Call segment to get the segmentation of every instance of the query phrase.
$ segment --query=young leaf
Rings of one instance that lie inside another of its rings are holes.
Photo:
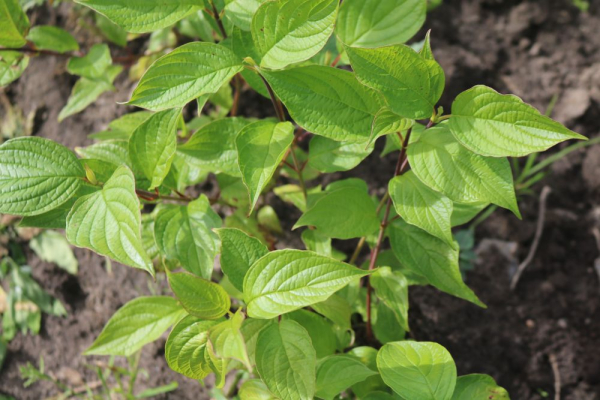
[[[364,84],[382,92],[388,102],[391,111],[405,118],[422,119],[431,117],[444,88],[444,72],[436,61],[424,59],[410,47],[403,45],[398,45],[375,49],[345,48],[358,79]]]
[[[3,29],[0,29],[0,46],[17,48],[25,45],[27,41],[24,36],[30,26],[29,19],[23,11],[18,0],[3,0],[0,4],[0,25]]]
[[[278,123],[270,120],[261,120],[246,126],[239,133],[236,139],[236,146],[238,154],[238,162],[244,184],[248,189],[250,201],[249,215],[254,208],[262,191],[271,179],[294,138],[294,126],[289,122],[282,122]]]
[[[86,159],[85,163],[89,166],[89,160],[95,160],[94,162],[100,161],[106,164],[111,164],[115,166],[125,165],[131,169],[132,167],[132,163],[129,154],[129,145],[127,140],[107,140],[82,148],[76,146],[75,150],[82,158]],[[103,171],[94,171],[97,172],[105,172]]]
[[[212,320],[220,318],[226,314],[231,306],[231,302],[229,297],[225,291],[220,285],[187,273],[168,273],[168,278],[169,284],[173,292],[183,307],[190,314],[203,319],[208,319]]]
[[[209,338],[214,347],[215,354],[220,358],[229,359],[235,359],[243,363],[248,370],[252,372],[252,367],[249,359],[245,342],[240,329],[244,320],[244,315],[239,309],[231,318],[218,324],[210,329]]]
[[[248,316],[255,318],[268,319],[316,303],[323,301],[353,280],[370,273],[347,264],[308,251],[292,250],[282,250],[269,253],[254,263],[244,278],[243,292],[248,308]]]
[[[209,280],[212,274],[214,259],[218,250],[218,237],[211,229],[221,227],[221,218],[211,209],[209,199],[203,196],[191,202],[187,206],[167,204],[161,207],[155,221],[155,234],[156,242],[162,254],[168,259],[174,261],[179,261],[182,267],[196,275]]]
[[[244,31],[250,31],[252,19],[258,8],[267,0],[229,0],[225,6],[225,15],[235,26]]]
[[[415,121],[412,119],[403,118],[394,113],[386,106],[381,109],[376,115],[372,126],[371,133],[368,143],[371,144],[377,139],[382,136],[390,134],[394,134],[395,137],[398,137],[399,133],[407,131],[407,130],[415,125]],[[415,130],[413,129],[413,135]],[[399,147],[401,148],[401,142]]]
[[[486,307],[464,283],[459,270],[457,246],[452,247],[443,241],[414,226],[408,224],[401,220],[397,220],[390,227],[390,242],[394,253],[403,266],[426,279],[430,284],[445,292],[471,302],[482,307]]]
[[[296,311],[286,314],[281,318],[284,320],[292,320],[300,324],[308,333],[311,339],[312,344],[315,349],[317,360],[335,353],[337,346],[337,339],[333,329],[333,325],[327,319],[316,313],[306,310],[296,310]]]
[[[341,392],[353,385],[377,374],[378,373],[368,368],[361,362],[354,358],[346,355],[332,355],[320,361],[317,366],[316,391],[316,396],[326,400],[331,400]]]
[[[132,112],[124,115],[110,122],[106,130],[98,132],[88,135],[89,138],[102,141],[111,140],[129,140],[134,131],[151,116],[154,114],[148,111],[139,111],[137,112]]]
[[[437,343],[404,341],[385,344],[379,351],[377,357],[377,365],[384,382],[397,393],[406,398],[428,400],[450,400],[456,384],[457,375],[455,363],[446,349]]]
[[[112,60],[109,47],[105,44],[95,44],[84,57],[74,57],[70,58],[67,67],[68,72],[74,75],[77,75],[91,79],[103,79],[107,70],[112,65]]]
[[[231,228],[225,228],[223,229],[216,229],[215,232],[219,235],[221,242],[221,255],[220,259],[221,269],[229,278],[231,282],[238,290],[242,291],[244,278],[250,267],[259,259],[268,253],[268,248],[257,239],[248,235],[240,230]]]
[[[44,261],[54,263],[61,268],[71,274],[76,275],[78,270],[78,262],[74,255],[70,245],[64,236],[57,232],[48,230],[33,238],[29,243],[30,248]]]
[[[380,94],[359,83],[353,73],[339,69],[321,66],[308,66],[294,68],[282,71],[262,71],[263,75],[272,87],[278,98],[284,103],[295,122],[308,131],[334,140],[358,143],[363,143],[368,140],[375,116],[383,104]]]
[[[181,108],[191,101],[203,95],[215,93],[236,74],[243,69],[240,61],[232,51],[223,46],[212,43],[200,42],[192,42],[179,47],[170,53],[160,58],[146,71],[132,95],[131,99],[127,104],[157,111],[173,108]]]
[[[371,277],[371,286],[375,289],[375,293],[394,313],[398,321],[406,332],[409,330],[408,321],[408,283],[406,278],[401,274],[395,273],[388,267],[381,267]]]
[[[261,67],[272,69],[281,69],[291,64],[307,60],[316,54],[324,47],[333,31],[337,12],[338,0],[277,0],[265,2],[257,11],[252,19],[251,28],[253,40],[261,57]]]
[[[276,399],[266,386],[261,380],[257,379],[251,379],[244,381],[239,390],[238,394],[241,400],[274,400]]]
[[[54,51],[60,53],[65,53],[71,51],[75,51],[79,50],[79,46],[76,40],[68,32],[61,28],[54,26],[35,26],[28,32],[27,39],[34,44],[36,49]]]
[[[72,151],[61,145],[52,141],[37,137],[23,137],[6,141],[0,147],[0,213],[14,214],[28,216],[39,215],[58,207],[69,200],[77,191],[83,182],[85,171]]]
[[[371,48],[404,43],[419,31],[425,20],[427,4],[427,0],[345,0],[340,8],[336,26],[336,33],[342,42],[349,46]]]
[[[279,323],[269,326],[260,333],[257,341],[256,354],[256,364],[259,375],[273,394],[280,398],[288,400],[312,400],[315,393],[316,377],[316,355],[310,337],[304,328],[295,321],[284,320]]]
[[[84,355],[111,355],[130,356],[145,345],[157,339],[172,325],[185,315],[184,311],[174,298],[163,296],[139,297],[129,302],[119,309],[110,319],[94,343],[85,351]]]
[[[121,166],[113,174],[100,191],[80,198],[76,201],[67,218],[66,232],[68,240],[76,246],[90,249],[100,254],[111,258],[120,263],[145,270],[154,276],[154,269],[151,261],[142,246],[140,204],[135,192],[135,183],[133,175],[127,167]]]
[[[348,239],[369,235],[378,229],[380,223],[376,211],[376,206],[366,191],[360,188],[348,186],[327,192],[314,203],[302,216],[294,226],[294,229],[303,226],[314,226],[322,234],[331,238]]]
[[[460,94],[452,104],[452,115],[448,125],[453,134],[460,143],[477,154],[494,157],[502,157],[509,156],[518,157],[527,155],[534,152],[541,152],[556,144],[569,139],[587,139],[547,117],[514,95],[503,95],[488,87],[479,85],[472,88]]]
[[[116,24],[128,31],[134,33],[143,33],[155,31],[172,25],[178,21],[195,12],[202,8],[202,2],[197,0],[181,0],[164,2],[164,0],[76,0],[76,2],[93,9],[106,17]]]
[[[174,158],[177,144],[176,130],[181,113],[181,109],[173,109],[154,114],[135,129],[129,141],[129,152],[134,168],[142,172],[147,179],[151,181],[149,189],[151,190],[161,185],[168,173]]]
[[[309,146],[309,165],[321,172],[328,173],[351,170],[361,163],[366,157],[370,155],[374,148],[373,145],[366,146],[364,144],[340,142],[324,137],[316,136],[311,139]]]
[[[437,126],[424,131],[418,140],[409,146],[407,152],[409,162],[415,174],[421,181],[434,190],[442,193],[454,201],[466,203],[477,202],[490,202],[510,210],[520,218],[520,213],[517,205],[512,173],[508,160],[504,158],[485,157],[471,152],[461,145],[450,133],[446,126]]]
[[[389,182],[389,192],[397,212],[408,223],[414,225],[443,240],[450,245],[454,246],[451,229],[451,219],[453,208],[453,202],[447,197],[440,193],[433,190],[421,182],[411,170],[402,175],[394,178]]]
[[[451,400],[510,400],[510,397],[505,389],[497,385],[493,378],[487,375],[479,374],[472,374],[458,377],[454,391]]]
[[[333,322],[342,328],[347,330],[351,329],[351,323],[350,321],[352,310],[346,299],[336,294],[334,294],[324,301],[322,302],[312,304],[311,306],[315,311],[331,320]]]
[[[0,51],[0,87],[5,86],[19,78],[28,66],[30,58],[22,53],[15,51]]]

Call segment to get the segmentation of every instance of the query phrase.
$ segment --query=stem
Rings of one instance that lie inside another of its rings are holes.
[[[332,63],[331,62],[331,67],[336,67],[339,62],[341,59],[341,54],[338,54]]]
[[[303,176],[303,172],[299,165],[299,163],[297,157],[295,153],[296,140],[295,139],[292,145],[291,155],[293,160],[294,165],[294,169],[298,177],[299,182],[304,196],[305,202],[307,199],[307,191],[305,183]]]
[[[349,261],[349,264],[355,264],[361,251],[364,246],[366,242],[366,235],[359,240],[359,241]],[[389,196],[389,192],[387,190],[386,192],[378,205],[376,210],[376,214],[378,215],[385,204]]]
[[[180,193],[178,197],[174,196],[165,195],[161,195],[155,192],[150,192],[138,189],[135,190],[137,196],[147,201],[167,200],[178,201],[188,203],[194,200],[186,195],[181,194]]]
[[[259,74],[266,87],[272,102],[274,108],[278,118],[281,122],[285,122],[285,114],[283,108],[283,107],[277,98],[271,87],[265,78],[260,74]]]
[[[69,58],[75,56],[81,57],[83,55],[79,52],[75,52],[61,53],[49,50],[34,49],[29,47],[17,48],[6,48],[2,47],[0,50],[3,51],[12,51],[24,53],[31,53],[47,55],[62,57]]]
[[[242,84],[242,79],[239,74],[236,74],[234,78],[234,87],[235,91],[234,94],[232,107],[230,113],[230,117],[234,117],[237,115]]]
[[[223,39],[227,39],[228,36],[225,29],[221,19],[218,11],[215,5],[213,0],[210,0],[211,8],[212,6],[213,15],[221,33],[223,37]]]

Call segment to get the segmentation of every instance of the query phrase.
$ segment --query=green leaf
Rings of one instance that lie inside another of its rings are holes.
[[[313,346],[315,349],[317,360],[335,353],[337,346],[337,339],[333,329],[333,325],[327,319],[316,313],[306,310],[296,310],[296,311],[283,315],[283,320],[291,320],[295,321],[305,328],[309,335]]]
[[[38,215],[56,208],[69,200],[77,191],[83,182],[85,172],[73,152],[61,145],[50,140],[37,137],[23,137],[9,140],[0,146],[0,213],[14,214],[28,216]]]
[[[456,366],[451,356],[445,348],[436,343],[403,341],[399,342],[388,343],[381,348],[377,356],[377,365],[384,382],[397,393],[403,397],[411,399],[434,400],[450,400],[455,387],[457,377]]]
[[[385,135],[392,134],[400,140],[399,135],[415,125],[415,120],[403,118],[394,113],[386,106],[380,110],[376,115],[373,124],[368,144],[370,144],[380,137]],[[399,147],[402,147],[400,142]]]
[[[181,113],[181,109],[173,109],[154,114],[142,123],[139,127],[135,129],[129,141],[129,152],[134,168],[142,172],[147,179],[151,181],[149,191],[161,185],[168,173],[174,158],[177,144],[177,138],[176,136],[177,126]]]
[[[315,136],[311,140],[309,146],[309,165],[321,172],[328,173],[351,170],[361,163],[366,157],[370,155],[374,148],[372,145],[366,147],[364,144],[340,142],[324,137]]]
[[[215,326],[219,322],[215,321],[204,321],[189,314],[175,325],[170,334],[165,345],[165,357],[170,368],[173,370],[190,378],[199,380],[204,378],[212,372],[205,361],[206,345],[208,341],[209,329]]]
[[[244,320],[241,328],[241,332],[246,342],[246,347],[249,359],[251,364],[254,365],[255,363],[256,345],[258,337],[261,331],[272,324],[276,323],[274,319],[270,320],[248,318]]]
[[[181,0],[164,2],[164,0],[76,0],[76,2],[93,9],[106,17],[129,32],[136,33],[143,33],[155,31],[172,25],[178,21],[202,8],[202,2],[197,0]]]
[[[139,111],[126,114],[110,122],[106,130],[88,135],[89,138],[99,140],[129,140],[134,131],[154,113],[146,111]]]
[[[338,0],[277,0],[264,2],[254,15],[251,26],[252,36],[258,51],[262,58],[260,65],[265,68],[276,69],[281,69],[291,64],[307,60],[319,52],[326,44],[333,31],[337,12]]]
[[[566,128],[562,125],[543,115],[537,110],[514,95],[503,95],[486,86],[476,86],[458,95],[452,105],[452,116],[449,121],[449,127],[456,139],[467,148],[478,154],[494,157],[502,157],[509,156],[518,157],[527,155],[534,152],[541,152],[558,143],[571,139],[588,139]]]
[[[155,221],[155,236],[157,244],[161,252],[168,260],[179,261],[182,267],[190,272],[209,280],[212,274],[214,259],[218,250],[218,237],[211,229],[221,227],[221,218],[211,209],[209,199],[203,196],[191,202],[187,206],[167,204],[161,207]]]
[[[68,72],[74,75],[77,75],[91,79],[101,79],[105,77],[105,73],[112,64],[112,60],[109,47],[105,44],[95,44],[84,57],[74,57],[70,58],[67,67]]]
[[[140,297],[130,301],[122,307],[112,316],[95,341],[83,354],[88,355],[109,355],[130,356],[145,345],[156,340],[172,325],[185,315],[184,311],[174,298],[163,296],[155,296],[153,297]]]
[[[369,377],[377,374],[355,358],[345,355],[332,355],[318,362],[316,383],[317,387],[316,396],[326,400],[331,400],[340,393],[356,383],[363,381]]]
[[[25,38],[25,35],[30,26],[29,20],[17,0],[3,0],[0,4],[0,25],[2,28],[0,31],[0,45],[6,47],[18,48],[24,46],[27,42]]]
[[[376,206],[364,189],[358,187],[348,186],[326,192],[304,213],[294,226],[294,229],[303,226],[315,226],[320,234],[339,239],[349,239],[369,235],[377,230],[380,223],[376,211]]]
[[[510,400],[508,392],[503,388],[498,386],[491,376],[480,374],[472,374],[458,377],[454,391],[451,400]]]
[[[169,284],[173,292],[183,307],[190,314],[203,319],[210,319],[212,320],[220,318],[226,314],[231,306],[230,298],[222,287],[217,284],[202,278],[197,277],[188,273],[168,273],[168,278]]]
[[[243,118],[224,118],[210,123],[204,126],[200,129],[184,144],[178,147],[178,151],[185,156],[186,161],[198,167],[214,173],[224,173],[233,176],[241,176],[238,164],[238,155],[236,147],[236,138],[238,134],[250,121]]]
[[[422,119],[431,117],[444,88],[444,72],[435,60],[428,60],[422,57],[410,47],[403,45],[398,45],[374,49],[346,48],[351,64],[359,81],[366,85],[382,92],[387,101],[391,111],[405,118]]]
[[[248,235],[240,230],[231,228],[215,229],[221,241],[221,251],[220,264],[223,271],[229,278],[231,282],[238,290],[242,291],[244,278],[247,272],[256,261],[268,253],[268,248],[257,239]]]
[[[68,242],[62,234],[54,231],[43,231],[41,234],[33,238],[29,243],[30,248],[44,261],[56,264],[58,266],[71,274],[76,275],[78,270],[78,263]]]
[[[267,319],[326,300],[330,296],[353,280],[370,273],[347,264],[308,251],[292,250],[282,250],[269,253],[254,263],[246,275],[243,287],[244,295],[250,317]]]
[[[332,257],[332,251],[331,238],[321,234],[315,230],[308,229],[303,231],[301,235],[301,239],[305,245],[307,250],[315,252],[320,255],[328,257]]]
[[[277,324],[270,325],[259,334],[256,351],[256,364],[259,375],[273,394],[280,398],[288,400],[312,400],[315,393],[316,379],[316,355],[310,337],[304,328],[295,321],[284,320]]]
[[[452,227],[453,227],[465,224],[469,222],[490,204],[487,202],[481,202],[477,203],[453,203],[453,210],[451,219],[451,223]]]
[[[179,47],[170,53],[158,59],[145,73],[134,91],[128,104],[156,111],[173,108],[181,108],[191,101],[203,95],[216,93],[222,85],[229,81],[232,77],[243,69],[241,63],[232,51],[225,47],[213,43],[199,42],[193,42]]]
[[[469,203],[476,202],[490,202],[510,210],[520,218],[520,213],[517,204],[511,168],[507,159],[486,157],[473,153],[461,145],[451,134],[446,126],[442,125],[431,128],[422,133],[418,141],[408,146],[407,154],[410,165],[415,174],[421,181],[434,190],[442,193],[455,202]]]
[[[419,31],[425,20],[427,4],[427,0],[345,0],[340,8],[336,26],[336,33],[342,42],[349,46],[371,48],[404,43]]]
[[[408,223],[414,225],[443,240],[450,245],[454,246],[451,229],[451,219],[453,208],[453,202],[447,197],[440,193],[433,190],[420,181],[411,170],[402,175],[394,178],[389,182],[389,192],[397,212]]]
[[[321,66],[308,66],[294,68],[282,71],[262,71],[262,73],[272,87],[278,98],[284,103],[295,122],[309,132],[335,140],[357,143],[363,143],[368,140],[375,116],[383,104],[381,97],[378,93],[363,85],[358,81],[353,73],[339,69]]]
[[[100,254],[111,258],[120,263],[145,270],[154,276],[154,268],[142,245],[140,203],[136,194],[134,176],[127,167],[121,166],[113,174],[100,191],[80,198],[75,203],[67,218],[66,232],[68,240],[76,246],[90,249]]]
[[[22,53],[14,51],[0,51],[0,87],[5,86],[19,78],[28,66],[30,58]]]
[[[231,20],[233,24],[242,30],[250,32],[252,19],[258,9],[265,0],[229,0],[224,9],[225,11],[225,16]]]
[[[405,340],[406,332],[402,325],[407,325],[398,318],[398,314],[383,302],[377,303],[373,319],[373,332],[377,340],[383,344],[391,342]]]
[[[408,299],[408,283],[406,278],[401,274],[393,272],[389,267],[380,267],[370,278],[371,285],[375,290],[375,294],[393,311],[397,318],[403,329],[409,331],[408,320],[408,310],[409,306]]]
[[[75,150],[78,154],[86,160],[86,164],[88,163],[87,158],[117,166],[123,165],[128,166],[131,170],[132,164],[129,154],[129,145],[127,140],[107,140],[86,147],[80,148],[76,147]]]
[[[471,302],[482,307],[486,307],[466,285],[462,280],[458,264],[458,250],[457,246],[452,247],[443,241],[414,226],[408,224],[401,220],[397,220],[390,227],[390,242],[394,253],[403,266],[415,273],[422,276],[432,285],[445,292]]]
[[[95,19],[96,25],[106,39],[117,45],[121,47],[127,47],[127,33],[124,29],[119,26],[115,24],[102,14],[96,14]]]
[[[352,310],[346,299],[336,294],[334,294],[324,301],[322,302],[312,304],[311,306],[315,311],[331,320],[334,323],[347,330],[351,329],[351,323],[350,321]]]
[[[236,139],[236,146],[238,154],[238,162],[244,184],[248,189],[250,201],[249,215],[254,208],[262,191],[270,181],[288,149],[294,140],[294,126],[289,122],[282,122],[278,123],[270,120],[261,120],[246,126],[239,133]]]
[[[228,359],[234,359],[243,363],[250,372],[252,369],[246,347],[245,341],[240,329],[244,320],[244,315],[240,309],[229,319],[218,324],[210,329],[209,338],[214,347],[215,353],[218,357]]]
[[[276,399],[266,386],[261,380],[257,379],[251,379],[244,381],[239,390],[238,394],[241,400],[274,400]]]
[[[352,392],[356,394],[361,399],[366,398],[368,393],[375,391],[389,391],[389,388],[384,383],[379,374],[367,378],[362,382],[357,383],[352,386]],[[360,346],[352,349],[346,354],[358,360],[371,370],[377,371],[377,365],[376,360],[378,351],[372,347],[364,346]]]
[[[55,26],[34,26],[29,32],[27,38],[30,41],[35,45],[36,49],[54,51],[60,53],[65,53],[71,51],[79,51],[79,45],[72,35],[63,29]]]

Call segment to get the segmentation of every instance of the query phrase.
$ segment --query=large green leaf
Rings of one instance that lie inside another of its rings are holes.
[[[243,118],[224,118],[210,123],[204,126],[196,132],[193,135],[186,143],[178,147],[178,151],[185,156],[185,160],[191,164],[214,173],[224,173],[233,176],[240,176],[238,164],[238,156],[235,144],[235,140],[238,134],[250,121]]]
[[[225,16],[231,20],[233,24],[242,30],[250,32],[252,19],[258,9],[265,0],[228,0],[224,10],[225,10]]]
[[[371,286],[375,289],[375,293],[379,299],[383,301],[394,313],[398,321],[406,332],[409,330],[408,321],[408,310],[409,306],[408,299],[408,283],[406,278],[401,274],[393,271],[388,267],[381,267],[370,277]]]
[[[66,232],[68,240],[73,244],[79,247],[88,248],[100,254],[111,258],[123,264],[138,268],[143,269],[154,275],[153,265],[142,245],[140,203],[135,191],[135,182],[133,174],[127,167],[121,166],[113,174],[100,191],[80,198],[75,203],[67,218]]]
[[[54,51],[57,52],[62,53],[79,50],[79,46],[76,40],[68,32],[61,28],[48,25],[50,26],[36,26],[31,29],[26,38],[33,43],[37,49]]]
[[[249,192],[250,204],[250,214],[254,208],[262,191],[270,181],[294,139],[294,126],[289,122],[282,122],[278,123],[271,120],[261,120],[246,126],[239,133],[236,139],[236,146],[238,154],[238,161],[243,181]]]
[[[254,263],[260,258],[268,253],[268,248],[257,239],[250,236],[238,229],[230,228],[214,230],[219,235],[221,242],[221,250],[220,263],[222,271],[228,276],[231,282],[238,290],[242,291],[244,278],[247,272]]]
[[[270,325],[259,334],[256,350],[256,364],[259,375],[273,394],[282,399],[289,400],[312,400],[315,393],[316,379],[316,355],[310,337],[304,328],[296,322],[291,320],[284,320],[277,324]]]
[[[197,277],[188,273],[168,273],[168,278],[169,284],[174,293],[181,304],[186,310],[190,314],[200,318],[214,320],[222,317],[228,312],[231,305],[230,299],[224,289],[219,285],[202,278]]]
[[[365,143],[348,143],[336,141],[325,137],[316,136],[311,139],[309,146],[309,165],[319,171],[326,173],[351,170],[373,152],[374,145],[365,146]]]
[[[451,399],[454,400],[510,400],[508,392],[503,388],[498,386],[491,376],[480,374],[472,374],[458,377],[455,389]]]
[[[221,218],[211,209],[209,199],[203,196],[191,202],[187,206],[170,204],[161,206],[155,221],[155,234],[156,242],[161,252],[167,259],[179,262],[183,268],[206,279],[211,279],[214,259],[218,250],[218,237],[211,229],[221,227]]]
[[[453,210],[453,203],[449,198],[442,194],[433,190],[421,182],[411,170],[402,175],[394,178],[389,182],[389,192],[397,212],[407,222],[420,228],[454,246],[454,242],[451,230],[451,218]]]
[[[155,113],[135,129],[129,141],[129,154],[135,169],[141,171],[150,182],[150,190],[160,186],[169,171],[174,158],[177,144],[176,130],[181,113],[181,109],[174,109]]]
[[[588,139],[541,114],[537,110],[514,95],[503,95],[486,86],[476,86],[458,95],[452,105],[452,116],[449,121],[449,128],[458,141],[473,152],[486,156],[499,157],[512,156],[516,157],[523,156],[535,152],[543,151],[556,144],[569,139]]]
[[[427,0],[345,0],[340,8],[336,26],[336,34],[347,46],[372,48],[404,43],[417,33],[425,20],[427,5]]]
[[[430,342],[418,342],[404,341],[385,344],[379,351],[377,357],[377,365],[384,382],[403,398],[426,400],[450,400],[455,387],[457,376],[456,366],[449,352],[439,344]]]
[[[328,191],[317,200],[302,216],[293,227],[314,226],[322,235],[340,239],[349,239],[369,235],[377,230],[380,223],[376,211],[376,206],[365,190],[359,187],[347,186],[334,190]]]
[[[0,30],[0,46],[16,48],[24,46],[27,42],[25,35],[30,26],[29,19],[23,11],[18,0],[3,0],[0,4],[0,26],[2,27]]]
[[[239,390],[238,394],[241,400],[274,400],[276,399],[266,386],[261,380],[257,379],[251,379],[244,381]]]
[[[0,51],[0,87],[7,85],[20,77],[27,67],[29,63],[30,57],[20,52],[14,51]]]
[[[156,296],[152,297],[139,297],[129,302],[119,309],[110,319],[94,343],[85,351],[85,355],[113,355],[128,356],[134,353],[145,345],[157,339],[172,325],[185,315],[185,311],[174,298],[163,296]]]
[[[72,151],[61,145],[50,140],[37,137],[24,137],[10,140],[0,146],[0,213],[15,214],[29,216],[41,214],[51,210],[68,201],[77,191],[83,182],[85,171]]]
[[[358,79],[364,84],[382,92],[385,97],[392,112],[407,118],[422,119],[431,117],[444,88],[444,72],[435,60],[425,59],[411,48],[404,45],[392,46],[374,49],[366,49],[346,47],[346,51]]]
[[[520,218],[520,213],[517,204],[512,174],[508,160],[504,158],[485,157],[471,152],[461,145],[452,135],[446,126],[442,125],[427,130],[421,134],[419,140],[409,146],[407,152],[409,162],[416,176],[424,183],[436,191],[441,192],[455,202],[469,203],[476,202],[490,202],[511,210]]]
[[[248,307],[248,313],[249,317],[268,319],[324,300],[356,278],[368,275],[368,271],[361,270],[348,264],[307,251],[293,250],[281,250],[269,253],[254,263],[246,275],[243,287],[244,297]]]
[[[157,60],[145,73],[133,93],[129,104],[156,111],[172,108],[181,108],[191,101],[203,95],[215,93],[236,74],[243,69],[240,61],[232,51],[223,46],[212,43],[202,42],[192,42],[179,47],[170,53]]]
[[[317,387],[316,396],[326,400],[331,400],[341,392],[353,385],[366,379],[371,376],[377,375],[377,372],[370,369],[357,359],[346,355],[332,355],[318,362],[316,383]]]
[[[390,227],[390,242],[394,253],[403,266],[416,274],[425,278],[430,284],[443,291],[474,303],[480,306],[486,307],[464,283],[459,270],[458,259],[459,254],[457,246],[452,247],[445,242],[410,224],[398,219]]]
[[[202,1],[194,0],[179,0],[175,1],[153,0],[76,0],[76,2],[85,6],[89,7],[102,14],[115,23],[129,32],[136,33],[143,33],[155,31],[172,25],[190,14],[199,10],[204,7]]]
[[[358,82],[353,73],[339,69],[322,66],[307,66],[280,71],[261,71],[278,97],[284,103],[295,122],[308,131],[317,135],[324,136],[334,140],[358,143],[368,141],[375,116],[383,104],[379,94]]]

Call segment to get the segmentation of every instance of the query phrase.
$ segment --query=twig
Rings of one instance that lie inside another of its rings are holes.
[[[227,34],[224,26],[220,17],[220,15],[215,5],[213,0],[210,0],[210,4],[212,8],[213,16],[214,17],[216,22],[223,37],[223,39],[227,39]]]
[[[165,200],[169,200],[183,202],[188,203],[194,200],[193,199],[181,193],[177,192],[178,196],[161,195],[154,192],[149,192],[137,189],[135,191],[137,196],[147,201]]]
[[[537,250],[543,231],[545,220],[547,196],[552,192],[549,186],[544,186],[541,193],[540,197],[539,212],[536,230],[533,243],[525,260],[519,265],[517,270],[510,283],[510,289],[514,290],[523,272],[533,259]]]
[[[555,355],[553,353],[549,355],[549,360],[551,365],[554,378],[554,384],[555,394],[554,399],[556,400],[560,400],[561,396],[561,377],[557,359]]]
[[[600,250],[600,230],[596,227],[595,226],[592,230],[592,234],[594,235],[599,252]],[[595,259],[594,264],[594,268],[598,276],[598,277],[600,281],[600,257],[599,257]]]

